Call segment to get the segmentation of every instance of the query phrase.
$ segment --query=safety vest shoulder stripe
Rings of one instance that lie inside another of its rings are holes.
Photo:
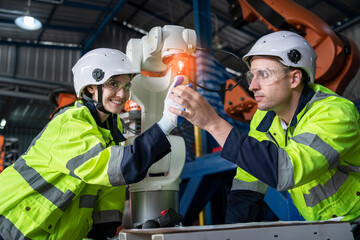
[[[338,168],[342,171],[347,172],[345,173],[354,172],[360,172],[360,166],[356,166],[348,165],[350,166],[339,165]]]
[[[310,133],[303,133],[298,135],[297,135],[292,138],[295,142],[303,144],[310,147],[319,152],[327,159],[329,166],[329,170],[333,169],[335,167],[339,164],[339,160],[340,156],[338,152],[328,144],[321,139],[321,138],[314,134]]]
[[[62,109],[57,113],[54,115],[52,119],[53,119],[59,115],[63,114],[63,113],[69,109],[71,109],[71,107],[69,106],[67,107],[66,107]],[[77,107],[79,107],[78,105]]]
[[[26,240],[32,240],[29,238],[25,237],[21,231],[8,219],[5,217],[1,215],[0,216],[0,236],[6,240],[7,239]]]
[[[234,178],[233,181],[231,190],[249,190],[260,193],[265,194],[268,188],[268,185],[264,183],[259,180],[252,182],[248,182],[240,180],[241,179]]]
[[[79,178],[74,172],[76,168],[77,168],[83,164],[90,159],[96,156],[105,149],[102,145],[103,144],[99,143],[96,145],[88,151],[83,154],[80,155],[75,157],[67,162],[66,167],[71,172],[68,174],[74,177]]]
[[[277,189],[278,191],[282,191],[293,188],[295,184],[294,181],[294,168],[289,156],[286,151],[282,148],[278,148],[278,180]]]
[[[96,195],[82,195],[80,198],[79,204],[79,208],[94,208],[97,200],[98,198],[98,196]]]
[[[313,207],[322,201],[334,195],[338,190],[345,182],[348,178],[349,177],[347,173],[337,170],[335,174],[323,185],[319,184],[309,190],[310,194],[304,194],[304,197],[307,207]]]
[[[71,202],[75,194],[71,190],[67,190],[64,194],[60,189],[48,182],[34,169],[27,165],[24,159],[20,158],[14,163],[14,168],[25,180],[34,190],[38,192],[61,210],[64,211]]]
[[[125,179],[121,170],[121,162],[123,158],[124,151],[124,147],[120,146],[112,146],[111,149],[111,155],[109,160],[108,173],[109,181],[112,186],[115,186],[126,185],[126,183]]]
[[[333,96],[340,97],[340,96],[335,94],[322,92],[321,91],[317,91],[314,96],[309,102],[307,105],[306,109],[310,109],[315,102],[319,101],[328,97]]]
[[[85,105],[78,101],[76,103],[76,107],[79,108],[83,106],[85,106]]]
[[[94,225],[95,224],[98,224],[112,222],[121,222],[122,220],[122,213],[118,210],[105,210],[103,211],[99,211],[93,212],[92,216]]]

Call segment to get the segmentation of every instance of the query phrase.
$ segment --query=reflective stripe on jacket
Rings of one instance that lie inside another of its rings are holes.
[[[98,126],[90,111],[81,101],[77,101],[72,107],[65,108],[54,117],[32,142],[27,151],[11,166],[5,169],[0,175],[0,235],[5,239],[83,239],[91,229],[93,223],[121,222],[124,208],[125,192],[125,185],[145,176],[148,166],[165,155],[171,150],[165,135],[156,124],[143,134],[136,138],[133,145],[124,147],[115,145],[110,130]],[[122,132],[121,124],[118,120],[118,126]]]
[[[279,119],[273,111],[257,111],[251,122],[249,136],[233,128],[223,148],[222,157],[235,163],[240,167],[234,180],[233,189],[246,189],[265,193],[268,185],[280,191],[289,190],[294,203],[299,211],[306,220],[323,220],[344,216],[343,221],[352,221],[360,216],[360,142],[359,113],[352,102],[337,95],[321,85],[314,84],[304,88],[300,101],[293,118],[289,124],[288,128],[285,132]]]

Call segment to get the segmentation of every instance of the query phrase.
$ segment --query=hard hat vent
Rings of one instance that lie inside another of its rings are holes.
[[[301,54],[298,50],[294,49],[293,49],[289,51],[287,55],[288,55],[289,60],[294,63],[297,64],[297,63],[301,58]]]
[[[97,68],[93,70],[92,75],[94,79],[98,82],[102,80],[104,76],[104,73],[102,69]]]

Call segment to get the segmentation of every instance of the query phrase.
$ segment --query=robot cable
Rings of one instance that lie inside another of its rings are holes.
[[[239,81],[233,86],[229,88],[221,90],[215,90],[204,87],[198,84],[191,80],[190,80],[192,83],[198,87],[207,91],[214,92],[221,92],[230,91],[240,84],[242,82],[240,81]],[[196,48],[196,50],[205,51],[214,51],[221,52],[232,55],[234,57],[238,60],[240,61],[240,58],[235,54],[229,51],[218,49],[212,49],[200,48]]]

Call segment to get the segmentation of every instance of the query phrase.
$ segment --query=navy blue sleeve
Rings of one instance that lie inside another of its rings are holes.
[[[115,235],[117,231],[117,226],[118,228],[121,224],[121,222],[108,222],[110,223],[94,224],[93,225],[91,231],[88,233],[87,238],[98,240],[106,240],[110,238],[115,237]]]
[[[132,145],[126,146],[124,150],[123,158],[121,164],[121,169],[124,178],[127,184],[133,183],[137,182],[141,180],[145,177],[148,170],[152,164],[156,162],[162,158],[171,151],[171,146],[166,136],[157,124],[154,125],[137,137],[135,139]]]
[[[278,180],[278,150],[277,145],[270,141],[263,141],[261,142],[234,128],[233,128],[230,133],[225,143],[221,153],[221,157],[237,165],[244,170],[263,182],[276,189]]]
[[[247,222],[251,222],[260,221],[259,217],[259,213],[263,211],[264,205],[263,201],[264,197],[264,194],[248,190],[232,190],[230,193],[228,202],[227,203],[226,217],[225,224],[242,223]]]

